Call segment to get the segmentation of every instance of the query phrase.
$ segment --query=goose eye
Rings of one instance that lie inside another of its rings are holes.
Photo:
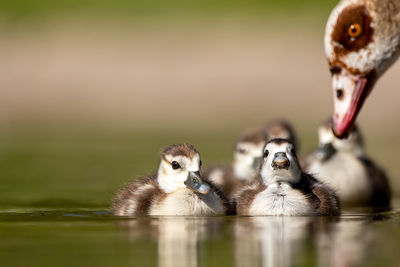
[[[351,24],[348,28],[348,32],[347,32],[350,37],[355,38],[359,37],[361,35],[362,31],[362,27],[358,24]]]
[[[269,155],[269,151],[267,150],[265,150],[263,156],[266,157]]]
[[[181,168],[180,164],[178,162],[174,161],[171,163],[172,168],[176,170],[177,169]]]

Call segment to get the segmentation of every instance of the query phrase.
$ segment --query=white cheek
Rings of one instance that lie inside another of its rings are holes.
[[[181,188],[185,188],[186,186],[185,187],[184,181],[187,179],[188,173],[184,171],[171,169],[173,168],[168,164],[170,163],[162,162],[159,168],[157,177],[158,183],[160,187],[164,192],[169,193],[173,192],[178,189]]]
[[[255,146],[253,150],[252,148],[251,155],[251,156],[254,160],[254,158],[258,158],[263,156],[263,152],[264,144],[261,145],[257,146]]]
[[[329,59],[333,58],[333,46],[331,44],[331,39],[329,35],[326,35],[325,38],[324,42],[325,44],[325,53],[327,58]]]
[[[250,166],[252,163],[252,156],[247,154],[246,155],[242,154],[239,154],[235,156],[236,160],[235,162],[240,165],[246,166]]]
[[[186,187],[184,183],[184,182],[187,178],[187,174],[183,173],[179,174],[172,175],[167,175],[159,174],[158,177],[158,182],[160,187],[164,192],[169,193],[173,192],[178,189]]]
[[[258,145],[251,143],[241,143],[238,147],[247,151],[246,155],[236,152],[234,155],[234,172],[236,177],[242,180],[253,179],[257,174],[257,170],[255,170],[253,166],[255,158],[259,158],[263,156],[263,151],[264,143],[258,144]]]
[[[355,69],[359,70],[362,73],[367,73],[372,70],[376,68],[377,68],[377,57],[378,59],[380,53],[379,48],[378,50],[375,44],[376,43],[371,43],[364,49],[362,49],[356,52],[352,52],[343,57],[342,60],[348,68]]]
[[[325,51],[327,58],[329,58],[329,59],[333,57],[333,49],[331,35],[334,29],[334,26],[336,22],[338,15],[338,11],[336,7],[332,12],[327,22],[325,30],[325,35],[324,39]]]
[[[272,160],[273,156],[271,155],[270,154],[263,162],[260,173],[263,180],[265,184],[270,184],[270,182],[273,177],[273,172],[274,174],[272,167]]]
[[[250,155],[245,155],[237,153],[235,157],[234,168],[234,172],[236,177],[242,180],[252,179],[256,174],[252,166],[254,158]]]
[[[331,35],[334,29],[334,25],[336,22],[337,15],[333,14],[331,18],[328,21],[326,27],[324,41],[326,58],[331,59],[334,57],[334,51],[332,42]]]
[[[200,170],[200,158],[199,156],[195,156],[194,158],[189,160],[189,158],[186,164],[186,170],[191,172],[196,172]]]
[[[319,130],[319,143],[322,144],[326,144],[330,143],[334,140],[334,136],[331,130],[326,129],[324,128]]]

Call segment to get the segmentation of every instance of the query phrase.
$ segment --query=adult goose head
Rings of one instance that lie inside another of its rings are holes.
[[[347,137],[365,100],[370,93],[379,77],[396,61],[400,54],[400,0],[342,0],[332,11],[326,26],[325,39],[325,50],[332,76],[332,82],[334,101],[333,130],[336,136],[340,138]]]

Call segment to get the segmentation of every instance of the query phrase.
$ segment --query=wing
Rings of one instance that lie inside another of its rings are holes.
[[[365,158],[360,158],[366,168],[368,177],[371,181],[373,188],[373,193],[371,199],[371,205],[376,206],[390,206],[391,197],[392,193],[390,187],[389,180],[384,170],[378,166],[368,158],[364,157]]]
[[[260,179],[256,179],[254,182],[246,186],[241,190],[238,192],[237,196],[233,199],[233,203],[232,204],[234,208],[236,211],[237,215],[248,215],[250,207],[256,195],[267,188],[260,181]]]
[[[154,176],[149,176],[136,181],[131,182],[124,186],[118,191],[112,203],[112,214],[119,216],[127,216],[148,215],[150,209],[154,201],[155,201],[161,197],[165,194],[160,189]]]
[[[230,201],[222,191],[216,186],[215,186],[213,182],[209,181],[206,181],[221,200],[223,204],[225,210],[225,214],[228,215],[236,215],[236,212],[231,202]]]
[[[336,194],[331,188],[319,181],[315,178],[309,174],[305,174],[310,182],[311,184],[311,190],[314,195],[319,199],[319,203],[317,207],[319,214],[324,215],[328,215],[335,216],[340,215],[340,203],[339,199]]]

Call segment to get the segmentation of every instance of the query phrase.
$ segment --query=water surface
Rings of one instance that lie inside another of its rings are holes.
[[[158,266],[162,267],[197,266],[360,266],[398,266],[400,259],[399,251],[400,243],[400,205],[396,205],[391,212],[376,212],[357,210],[345,210],[342,216],[338,217],[193,217],[159,217],[117,218],[109,214],[108,210],[67,210],[4,210],[0,212],[0,256],[3,266]]]

